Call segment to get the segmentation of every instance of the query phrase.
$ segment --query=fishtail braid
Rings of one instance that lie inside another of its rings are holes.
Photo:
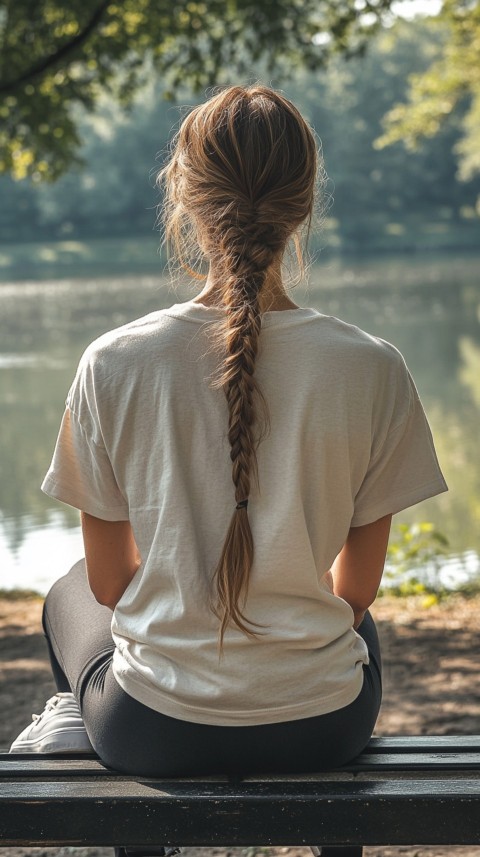
[[[232,622],[248,636],[256,636],[250,626],[262,627],[248,620],[239,606],[240,599],[246,600],[250,573],[253,564],[254,546],[248,514],[248,504],[252,475],[258,484],[256,448],[268,425],[268,413],[263,395],[254,376],[261,328],[259,297],[268,270],[282,248],[283,239],[271,229],[267,229],[261,222],[261,206],[243,205],[238,204],[235,213],[235,223],[222,221],[218,225],[219,251],[227,268],[222,288],[223,304],[226,310],[225,321],[217,328],[216,337],[223,343],[224,355],[222,365],[213,385],[224,390],[228,408],[228,436],[236,505],[214,576],[217,600],[215,609],[221,620],[219,643],[221,650],[227,625]],[[257,403],[262,406],[264,425],[260,424]]]

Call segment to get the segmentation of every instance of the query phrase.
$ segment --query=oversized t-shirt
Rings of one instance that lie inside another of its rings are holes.
[[[228,437],[228,411],[224,392],[211,387],[219,359],[211,347],[211,325],[224,311],[190,301],[147,315],[102,336],[85,350],[70,392],[52,464],[42,487],[46,493],[103,520],[130,520],[143,562],[113,612],[114,674],[121,687],[135,699],[164,714],[192,722],[237,726],[287,721],[323,714],[352,703],[360,691],[368,655],[364,641],[353,629],[353,610],[344,600],[333,595],[323,577],[346,541],[350,527],[367,524],[446,490],[422,406],[401,354],[391,345],[351,325],[308,308],[264,313],[255,372],[268,407],[270,429],[258,447],[258,489],[253,479],[248,509],[255,550],[245,610],[248,620],[260,624],[258,637],[249,638],[234,626],[227,628],[222,659],[217,653],[218,621],[210,606],[211,581],[235,505]]]

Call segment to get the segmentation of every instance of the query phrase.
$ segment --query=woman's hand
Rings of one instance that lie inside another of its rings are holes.
[[[351,607],[354,613],[354,629],[359,627],[367,610],[374,601],[382,578],[390,530],[392,515],[387,515],[376,521],[366,525],[351,528],[345,544],[332,565],[331,573],[333,581],[333,590],[334,594],[344,599]]]
[[[129,521],[106,521],[82,512],[81,516],[88,581],[93,594],[98,603],[109,607],[113,610],[133,578],[141,563],[141,559]]]

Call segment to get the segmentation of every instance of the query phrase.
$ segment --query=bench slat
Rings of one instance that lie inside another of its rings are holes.
[[[401,783],[393,781],[356,782],[354,791],[350,782],[308,783],[232,783],[147,781],[17,783],[2,785],[3,814],[0,823],[0,837],[3,845],[110,845],[114,844],[237,845],[362,844],[369,845],[391,844],[470,845],[480,843],[480,778],[475,780],[410,780],[407,793]]]
[[[220,782],[200,779],[166,780],[118,778],[107,782],[101,780],[79,781],[14,782],[2,784],[2,802],[8,803],[19,800],[59,802],[91,799],[97,801],[116,801],[120,798],[127,800],[140,798],[158,802],[190,800],[197,803],[205,801],[253,799],[284,800],[316,800],[325,796],[346,795],[363,798],[367,796],[404,795],[405,790],[402,783],[395,780],[362,780],[355,783],[355,796],[349,780],[329,781],[292,781],[280,779],[273,781]],[[446,780],[438,779],[409,779],[408,799],[427,794],[436,800],[437,794],[442,796],[473,795],[480,799],[480,778],[451,777]]]
[[[407,772],[419,770],[476,770],[480,771],[480,752],[457,753],[453,752],[421,753],[364,753],[352,762],[336,770],[354,772],[367,771],[403,771]],[[6,758],[0,756],[0,778],[28,777],[32,779],[51,776],[55,778],[64,777],[86,777],[95,776],[108,778],[117,777],[117,773],[106,767],[100,760],[92,758],[77,759],[45,758],[40,755],[23,757],[14,755]],[[228,777],[212,777],[216,781],[228,780]],[[309,779],[313,777],[323,778],[321,773],[317,775],[308,775]],[[248,780],[259,779],[255,776],[248,776]],[[268,779],[275,779],[275,775],[269,775]],[[284,774],[278,779],[286,779]]]
[[[480,753],[480,735],[464,735],[448,736],[389,736],[375,737],[371,739],[365,750],[365,754],[374,754],[380,756],[398,753],[403,755],[432,754],[447,752],[453,752],[457,755],[464,753]],[[18,754],[10,755],[6,749],[0,749],[0,762],[25,759],[33,761],[35,754]],[[73,760],[84,761],[97,759],[96,754],[78,754],[70,753],[66,755],[69,761]],[[62,759],[62,755],[41,754],[41,759],[52,759],[56,761]]]
[[[382,770],[410,770],[442,768],[446,770],[459,769],[465,769],[480,770],[480,749],[476,752],[457,753],[453,751],[449,752],[423,753],[405,753],[401,752],[393,753],[363,753],[345,768],[353,771],[381,769]]]
[[[414,753],[421,752],[440,752],[445,750],[476,752],[480,751],[480,735],[460,735],[426,736],[389,736],[375,737],[370,740],[367,748],[369,753],[400,752]]]

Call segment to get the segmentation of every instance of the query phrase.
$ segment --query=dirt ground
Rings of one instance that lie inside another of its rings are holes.
[[[439,605],[423,608],[419,599],[381,598],[372,608],[382,643],[384,678],[384,699],[376,731],[376,735],[409,734],[480,734],[479,628],[480,598],[468,600],[451,598]],[[0,645],[2,656],[0,675],[0,748],[8,748],[11,741],[30,720],[32,712],[41,712],[45,702],[55,691],[49,668],[40,622],[41,604],[40,599],[22,599],[15,601],[0,599]],[[256,848],[185,848],[181,854],[185,857],[272,857],[311,857],[310,849],[288,847]],[[365,857],[445,857],[479,857],[480,847],[369,847],[364,850]],[[111,849],[68,849],[42,848],[0,848],[0,857],[112,857]]]

